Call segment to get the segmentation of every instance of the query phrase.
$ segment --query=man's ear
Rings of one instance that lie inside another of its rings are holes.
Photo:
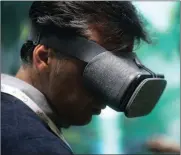
[[[48,68],[48,62],[49,52],[48,48],[47,48],[43,45],[37,45],[34,50],[33,53],[33,63],[38,70],[43,70]]]

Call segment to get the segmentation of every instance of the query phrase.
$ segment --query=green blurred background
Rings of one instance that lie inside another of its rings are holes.
[[[161,1],[157,2],[153,1],[135,1],[134,4],[137,8],[144,19],[145,25],[153,40],[153,45],[147,45],[143,43],[138,47],[134,48],[143,63],[155,72],[159,72],[164,74],[168,83],[167,87],[157,106],[150,115],[140,118],[128,119],[123,114],[115,112],[109,108],[106,108],[100,116],[94,117],[92,122],[88,125],[83,127],[72,127],[69,129],[63,131],[67,140],[72,147],[75,153],[81,153],[106,154],[110,153],[114,154],[131,153],[143,153],[147,152],[143,146],[144,142],[153,137],[159,135],[165,135],[176,141],[178,143],[180,143],[180,2],[172,1]],[[32,2],[5,2],[1,2],[1,53],[2,57],[1,62],[2,67],[0,71],[13,75],[15,74],[20,64],[20,60],[19,55],[21,46],[28,34],[28,27],[27,23],[28,9],[31,3]]]

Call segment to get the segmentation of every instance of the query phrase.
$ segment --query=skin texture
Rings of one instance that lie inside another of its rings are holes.
[[[100,99],[94,97],[94,95],[85,88],[83,84],[82,75],[86,63],[77,59],[71,58],[67,58],[61,59],[57,58],[53,50],[47,48],[43,45],[37,45],[33,52],[33,64],[30,66],[22,66],[16,76],[16,77],[21,79],[27,82],[32,85],[43,93],[46,97],[49,102],[57,112],[59,118],[64,122],[69,125],[84,125],[89,123],[92,119],[92,115],[96,114],[100,114],[101,110],[105,108],[105,105],[102,104]],[[99,36],[97,32],[93,30],[90,34],[90,39],[95,41],[99,44]]]

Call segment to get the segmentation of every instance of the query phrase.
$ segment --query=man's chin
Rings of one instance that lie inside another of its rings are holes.
[[[73,123],[72,121],[72,125],[75,126],[82,126],[86,125],[90,123],[92,119],[92,116],[88,117],[83,117],[82,115],[82,117],[76,120],[75,119]]]
[[[101,114],[101,110],[95,110],[97,111],[93,111],[90,115],[83,115],[80,117],[76,119],[75,120],[75,116],[74,119],[71,124],[71,125],[78,126],[82,126],[86,125],[90,123],[92,119],[92,116],[97,116]]]

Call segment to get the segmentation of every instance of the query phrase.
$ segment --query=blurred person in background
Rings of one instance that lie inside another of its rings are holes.
[[[21,53],[22,64],[18,72],[15,77],[4,74],[1,75],[1,83],[6,85],[13,94],[1,93],[2,121],[2,154],[7,155],[11,154],[18,155],[25,154],[29,155],[62,154],[73,154],[73,152],[57,128],[66,128],[72,125],[77,125],[81,126],[89,123],[93,115],[98,115],[105,106],[102,101],[86,89],[83,83],[82,74],[85,67],[86,63],[80,60],[62,54],[63,51],[57,51],[56,49],[50,48],[38,42],[38,44],[30,39],[22,46]],[[52,34],[57,34],[64,37],[80,36],[93,41],[112,52],[121,52],[123,51],[132,52],[134,45],[142,40],[149,43],[149,38],[135,9],[131,2],[81,2],[65,2],[61,1],[49,2],[38,2],[33,2],[29,12],[29,16],[32,30],[39,32],[43,35],[48,32]],[[180,152],[179,146],[173,145],[166,145],[164,140],[158,140],[149,142],[147,146],[153,151],[162,152]]]

